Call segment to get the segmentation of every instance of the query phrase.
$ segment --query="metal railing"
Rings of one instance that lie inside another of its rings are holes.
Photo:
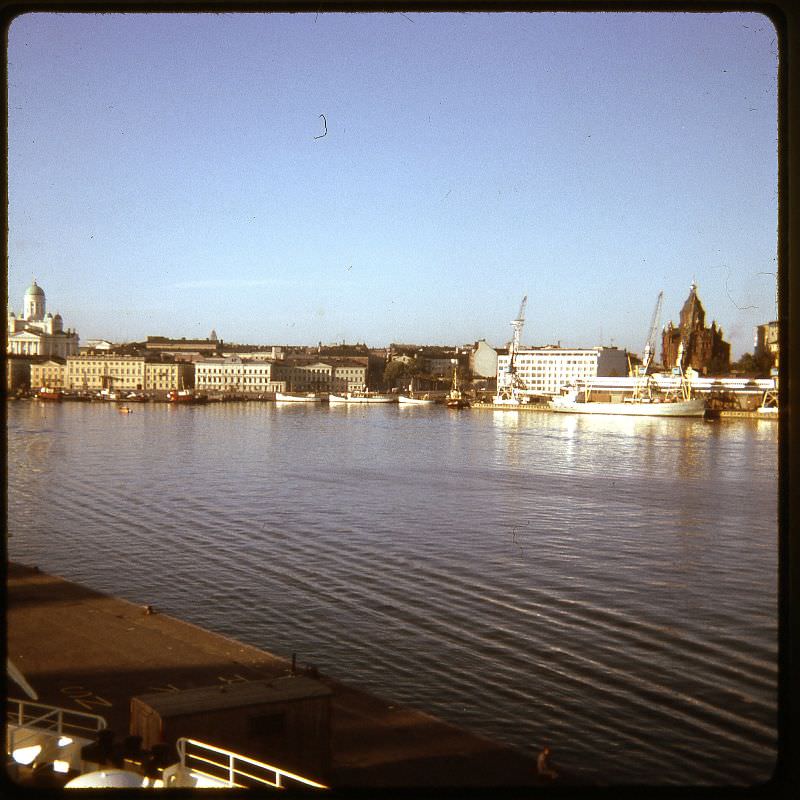
[[[7,698],[7,726],[16,726],[8,732],[7,751],[11,753],[27,740],[31,740],[43,733],[60,737],[71,736],[94,737],[99,731],[107,727],[106,720],[101,716],[14,698]]]
[[[177,739],[176,746],[182,767],[194,773],[222,782],[231,787],[244,788],[254,786],[268,786],[279,789],[294,786],[324,789],[329,787],[296,774],[219,747],[184,737]]]

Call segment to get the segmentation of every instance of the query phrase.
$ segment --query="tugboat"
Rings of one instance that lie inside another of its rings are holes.
[[[168,402],[175,404],[203,404],[207,402],[208,398],[204,395],[195,394],[194,390],[190,389],[182,389],[178,390],[168,390],[167,397]]]
[[[451,389],[448,394],[446,400],[447,408],[460,409],[469,407],[469,403],[459,388],[458,384],[457,369],[457,361],[453,360],[454,365],[452,385]]]
[[[38,391],[36,395],[37,398],[44,401],[49,401],[60,402],[63,398],[63,393],[60,389],[45,387],[41,387]]]

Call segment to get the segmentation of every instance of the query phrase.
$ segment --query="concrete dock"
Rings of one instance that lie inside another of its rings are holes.
[[[123,736],[128,732],[131,698],[138,695],[245,681],[269,679],[290,673],[291,663],[266,652],[160,613],[89,589],[29,567],[9,563],[7,578],[7,654],[35,689],[41,702],[102,715],[112,730]],[[329,782],[333,787],[532,786],[543,783],[536,773],[535,752],[528,756],[458,728],[419,711],[395,705],[324,675],[316,678],[332,690],[331,773]],[[8,695],[24,698],[23,691],[9,681]],[[268,761],[264,754],[248,754]]]

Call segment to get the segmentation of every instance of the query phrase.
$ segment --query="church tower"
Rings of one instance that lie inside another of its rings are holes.
[[[683,345],[681,368],[685,369],[691,367],[702,375],[723,375],[728,373],[730,362],[730,344],[723,339],[723,333],[714,320],[709,328],[705,326],[706,314],[698,295],[696,283],[692,282],[689,294],[681,310],[677,327],[673,322],[669,322],[662,332],[662,359],[665,369],[669,370],[676,366],[680,345]]]

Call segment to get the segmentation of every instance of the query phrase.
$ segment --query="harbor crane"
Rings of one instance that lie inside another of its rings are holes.
[[[660,324],[660,320],[663,301],[663,289],[658,295],[656,304],[651,319],[648,334],[643,353],[643,361],[640,370],[640,375],[645,376],[652,362],[655,353],[656,341],[656,337]]]
[[[513,331],[512,339],[509,345],[509,359],[508,382],[501,392],[498,386],[498,395],[501,399],[514,401],[518,399],[517,397],[519,390],[525,388],[524,384],[517,375],[516,364],[516,357],[519,351],[522,331],[524,326],[525,316],[525,311],[527,303],[527,294],[522,299],[517,317],[511,323]]]
[[[638,398],[651,395],[651,386],[648,371],[653,361],[656,344],[656,336],[658,332],[663,301],[663,289],[658,295],[655,307],[651,319],[649,329],[643,352],[642,363],[634,370],[629,360],[629,374],[636,379],[634,384],[633,397]]]

